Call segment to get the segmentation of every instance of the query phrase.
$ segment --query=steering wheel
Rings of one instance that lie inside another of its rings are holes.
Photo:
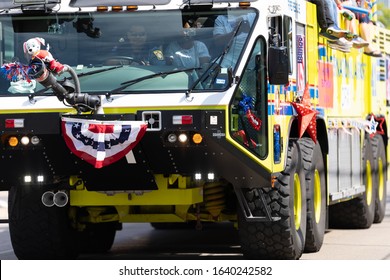
[[[132,58],[134,57],[128,56],[113,56],[106,58],[104,61],[104,65],[145,65],[147,64],[143,61]]]

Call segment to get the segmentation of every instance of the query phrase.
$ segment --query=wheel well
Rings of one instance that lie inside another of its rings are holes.
[[[317,118],[316,121],[317,136],[317,140],[319,143],[323,154],[325,159],[325,155],[328,154],[329,149],[328,142],[327,131],[324,119],[320,118]],[[290,129],[289,138],[299,138],[298,118],[294,118],[290,126]],[[310,135],[306,132],[305,132],[302,137],[310,137]]]
[[[322,118],[317,118],[316,121],[317,136],[317,140],[321,148],[321,149],[323,156],[324,166],[326,174],[327,174],[327,155],[329,151],[328,139],[327,130],[325,123],[325,120]],[[294,138],[298,139],[299,137],[298,118],[294,118],[291,124],[290,128],[289,139]],[[310,138],[310,136],[306,131],[302,136],[302,137],[306,137]],[[326,185],[327,187],[327,182]]]

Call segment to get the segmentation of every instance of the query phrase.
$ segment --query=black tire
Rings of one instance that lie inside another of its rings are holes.
[[[245,189],[243,190],[250,209],[253,215],[260,216],[264,216],[264,212],[261,206],[259,192],[265,193],[267,203],[270,207],[272,216],[280,217],[280,220],[272,222],[255,222],[246,219],[243,211],[239,211],[238,216],[238,220],[239,236],[242,250],[244,257],[252,259],[299,259],[303,253],[305,241],[306,229],[306,195],[305,178],[300,156],[299,148],[296,142],[290,142],[288,149],[287,161],[285,170],[279,174],[273,188],[253,189]]]
[[[326,226],[326,184],[324,163],[323,156],[320,145],[318,143],[314,143],[311,138],[301,138],[298,142],[301,152],[305,173],[306,186],[307,206],[307,224],[306,233],[305,252],[318,252],[322,246],[324,238]]]
[[[374,187],[376,178],[375,174],[373,152],[371,142],[368,136],[366,136],[363,143],[362,160],[362,176],[365,187],[366,185],[366,190],[363,195],[348,201],[336,204],[329,207],[329,223],[330,227],[337,228],[362,229],[368,228],[373,224],[375,213],[375,198],[376,196]]]
[[[81,253],[98,254],[102,254],[108,252],[111,248],[114,242],[116,233],[119,223],[115,222],[106,222],[108,223],[87,224],[85,230],[78,233],[78,239],[80,251]]]
[[[373,156],[374,158],[376,179],[374,188],[376,191],[375,208],[375,212],[374,223],[380,223],[384,219],[386,207],[387,182],[387,166],[386,153],[384,144],[383,139],[381,135],[375,135],[372,139]]]
[[[73,259],[77,257],[78,253],[75,242],[75,233],[70,224],[70,220],[68,216],[69,207],[64,207],[60,208],[56,207],[44,207],[41,201],[41,197],[44,191],[42,187],[33,185],[34,186],[24,186],[12,187],[9,192],[9,205],[8,209],[9,219],[9,228],[11,240],[14,252],[18,259]]]

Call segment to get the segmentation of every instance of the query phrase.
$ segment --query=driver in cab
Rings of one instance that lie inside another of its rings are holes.
[[[162,49],[162,46],[153,46],[148,43],[148,39],[147,32],[145,27],[141,25],[132,25],[128,31],[125,38],[119,38],[119,44],[112,49],[113,58],[111,58],[109,64],[118,64],[141,65],[165,65],[165,61]]]

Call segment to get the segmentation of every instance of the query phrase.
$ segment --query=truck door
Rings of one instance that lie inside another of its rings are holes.
[[[267,155],[268,146],[267,135],[267,86],[266,63],[266,41],[263,37],[259,37],[252,48],[251,54],[239,82],[238,86],[235,91],[231,107],[231,121],[230,134],[232,138],[258,157],[264,159]]]

